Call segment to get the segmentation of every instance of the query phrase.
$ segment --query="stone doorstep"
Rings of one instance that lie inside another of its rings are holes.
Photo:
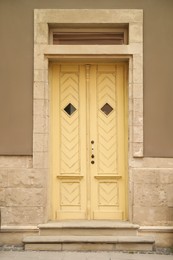
[[[39,224],[38,227],[40,232],[40,236],[29,236],[24,238],[23,241],[25,250],[50,250],[61,251],[65,250],[70,251],[70,250],[74,251],[100,250],[104,251],[105,250],[109,251],[116,250],[128,250],[132,251],[139,250],[153,250],[154,244],[155,243],[154,238],[150,236],[141,237],[137,236],[137,231],[139,230],[139,226],[128,222],[106,221],[60,221],[58,222],[51,222],[43,224]]]
[[[86,229],[91,228],[95,229],[99,228],[106,229],[110,229],[114,228],[119,229],[125,228],[123,229],[139,229],[140,226],[136,224],[133,224],[128,222],[106,221],[60,221],[58,222],[50,222],[43,224],[39,224],[38,227],[39,229],[43,229],[62,228],[79,228]]]
[[[64,221],[62,222],[51,222],[44,224],[42,224],[38,225],[40,235],[52,236],[56,235],[61,236],[61,235],[84,236],[109,236],[107,235],[116,236],[120,236],[124,235],[127,236],[132,236],[137,235],[137,230],[138,232],[139,226],[135,225],[128,222],[103,221]]]
[[[32,236],[24,238],[23,242],[26,243],[59,243],[64,242],[68,243],[77,242],[96,243],[100,242],[107,243],[137,243],[154,243],[154,239],[155,238],[146,236],[147,237],[128,236]]]
[[[153,237],[147,237],[127,236],[30,236],[32,237],[27,237],[23,239],[24,246],[25,250],[75,250],[79,251],[88,250],[125,250],[153,250],[154,242]]]

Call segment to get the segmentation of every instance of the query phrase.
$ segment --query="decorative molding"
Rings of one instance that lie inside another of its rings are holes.
[[[140,226],[139,231],[140,232],[147,232],[162,233],[173,233],[173,226]]]
[[[3,233],[10,233],[23,232],[21,233],[26,232],[38,232],[39,230],[40,229],[36,226],[7,226],[3,225],[2,227],[1,225],[0,232]]]

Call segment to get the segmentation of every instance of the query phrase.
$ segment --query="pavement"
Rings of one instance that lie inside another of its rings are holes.
[[[40,252],[22,251],[0,251],[0,260],[173,260],[173,255],[169,255],[147,254],[135,254],[128,253],[106,252],[50,252],[44,251]]]

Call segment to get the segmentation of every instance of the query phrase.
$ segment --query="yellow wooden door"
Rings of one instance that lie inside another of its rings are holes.
[[[51,77],[52,84],[51,95],[51,115],[52,119],[51,127],[52,131],[51,138],[52,150],[51,159],[53,176],[52,180],[53,208],[53,219],[101,219],[124,220],[127,218],[126,213],[126,142],[127,144],[125,127],[126,123],[125,116],[125,82],[126,84],[125,64],[93,64],[89,65],[69,64],[52,64]]]

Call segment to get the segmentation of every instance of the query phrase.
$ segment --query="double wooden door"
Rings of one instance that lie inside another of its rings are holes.
[[[53,219],[97,219],[126,220],[126,214],[126,131],[125,102],[126,64],[52,64],[51,69],[51,155],[52,183],[52,201]]]

